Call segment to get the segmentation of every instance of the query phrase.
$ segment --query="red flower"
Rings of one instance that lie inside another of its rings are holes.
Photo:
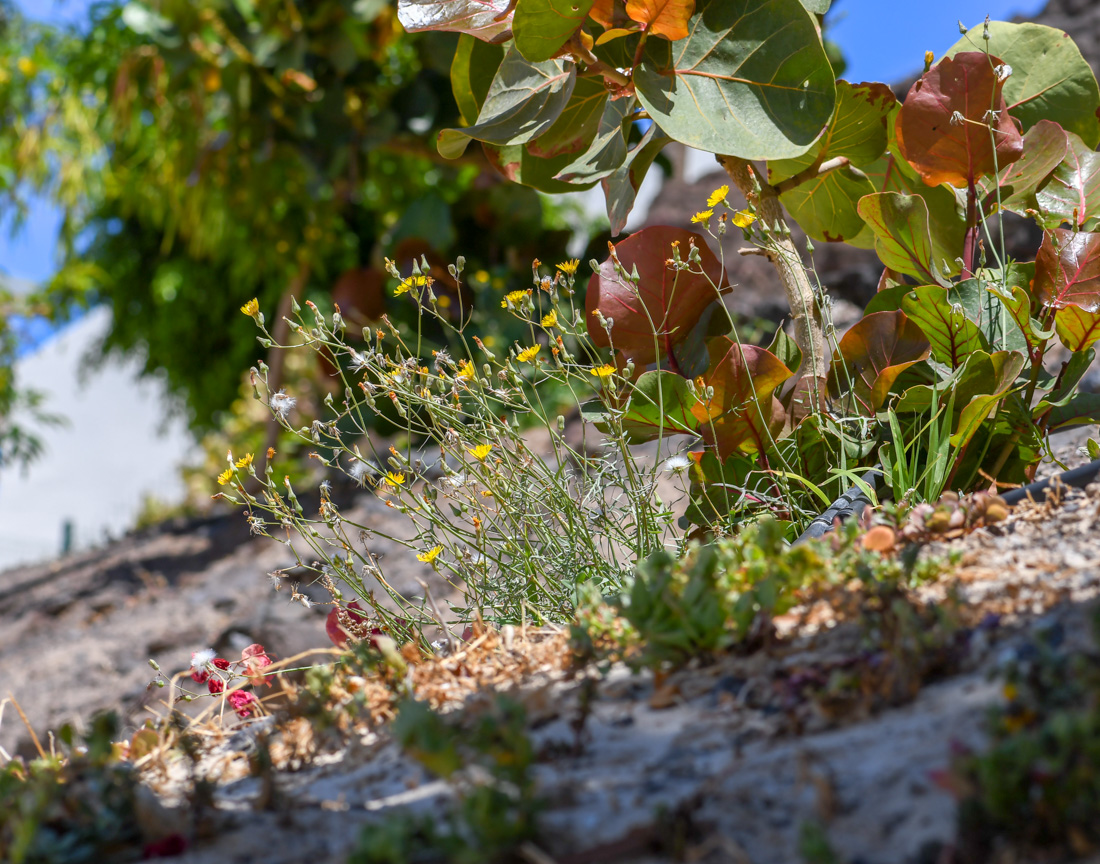
[[[165,857],[174,857],[182,854],[186,851],[188,844],[187,839],[176,832],[154,842],[146,844],[143,849],[142,859],[149,859]]]
[[[210,694],[217,694],[223,692],[224,688],[224,683],[220,677],[212,676],[207,683]]]
[[[210,676],[208,671],[204,669],[196,669],[191,674],[192,679],[198,684],[206,683]]]
[[[337,607],[331,610],[326,619],[326,633],[336,647],[341,648],[347,647],[347,640],[348,632],[341,623],[340,618],[341,609]],[[356,626],[366,624],[369,620],[357,602],[352,601],[345,610],[349,623]]]
[[[256,701],[255,696],[250,692],[241,690],[237,690],[230,693],[227,698],[233,710],[242,718],[246,718],[253,715],[253,705]]]
[[[215,658],[212,662],[214,666],[220,670],[224,671],[228,670],[230,666],[230,662],[226,659],[222,658]]]
[[[253,686],[270,686],[270,676],[260,675],[260,670],[272,664],[272,660],[267,654],[263,646],[255,643],[242,650],[242,661],[245,665],[246,674]]]

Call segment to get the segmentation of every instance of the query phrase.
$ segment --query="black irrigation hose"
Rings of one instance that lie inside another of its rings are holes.
[[[853,486],[846,491],[822,513],[814,519],[792,545],[798,545],[810,539],[820,538],[833,529],[835,518],[845,520],[871,503],[859,486]],[[1007,492],[1001,495],[1006,504],[1015,505],[1029,498],[1036,498],[1055,483],[1083,489],[1100,474],[1100,459],[1059,474]],[[873,488],[881,469],[873,468],[861,477],[865,484]]]
[[[1085,488],[1100,472],[1100,459],[1094,461],[1046,479],[1038,481],[1023,487],[1011,490],[1001,495],[1004,501],[1011,506],[1026,499],[1035,497],[1046,490],[1057,480],[1063,485],[1079,488]]]
[[[835,519],[839,517],[843,521],[856,512],[862,512],[863,508],[872,503],[859,485],[855,485],[846,491],[823,512],[814,519],[792,545],[798,545],[808,540],[820,538],[833,529]],[[881,474],[881,469],[875,467],[865,473],[861,478],[864,484],[874,489],[877,476]]]

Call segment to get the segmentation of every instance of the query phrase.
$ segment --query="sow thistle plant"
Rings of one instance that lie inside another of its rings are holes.
[[[416,604],[402,597],[385,577],[373,550],[379,537],[401,544],[448,583],[461,598],[452,611],[463,621],[571,620],[582,591],[617,591],[637,561],[660,549],[682,550],[685,533],[676,522],[686,494],[683,471],[693,460],[670,449],[664,432],[690,432],[697,426],[671,418],[658,390],[653,404],[647,383],[662,372],[642,372],[632,360],[613,366],[592,339],[577,293],[578,260],[563,261],[551,270],[533,262],[533,288],[505,294],[501,306],[526,324],[527,339],[497,353],[474,333],[470,308],[440,310],[425,260],[405,275],[387,260],[396,296],[417,306],[416,331],[407,333],[387,317],[353,341],[337,308],[330,316],[313,304],[294,309],[291,329],[305,348],[335,359],[341,396],[325,399],[326,413],[310,425],[296,429],[293,396],[267,390],[267,369],[262,363],[251,372],[256,398],[266,403],[276,421],[308,443],[320,476],[318,513],[307,513],[289,476],[276,477],[270,465],[260,473],[253,455],[227,456],[220,496],[246,507],[253,532],[288,544],[298,561],[344,603],[344,586],[369,607],[370,617],[337,612],[340,627],[356,636],[378,629],[407,638],[444,617],[429,595]],[[375,493],[412,525],[413,537],[394,537],[344,514],[332,498],[331,483],[338,475]],[[691,244],[684,259],[673,245],[667,273],[673,294],[680,280],[702,278],[700,247]],[[403,425],[403,435],[385,449],[369,433],[371,412],[394,410]],[[573,440],[565,417],[545,393],[564,393],[583,410],[575,421],[583,432],[597,426],[606,433]],[[445,333],[446,348],[426,349],[426,327]],[[273,341],[261,313],[247,305],[242,311],[256,319],[266,346]],[[599,313],[593,319],[605,340],[615,322]],[[462,281],[465,262],[461,258],[448,269],[455,282]],[[663,500],[657,486],[662,476],[670,478],[671,500]],[[543,430],[545,444],[534,446],[524,428]],[[650,341],[659,342],[664,322],[653,321]],[[637,453],[633,444],[656,440],[656,447]],[[629,283],[639,280],[618,268]]]

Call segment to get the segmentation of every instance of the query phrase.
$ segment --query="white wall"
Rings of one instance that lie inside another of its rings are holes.
[[[14,466],[0,470],[0,568],[55,557],[60,551],[64,520],[73,521],[75,549],[101,543],[107,534],[117,536],[132,526],[146,492],[164,501],[179,501],[184,493],[177,469],[195,449],[181,418],[165,421],[164,387],[155,380],[138,380],[139,360],[111,361],[98,369],[89,369],[88,359],[110,324],[110,311],[99,307],[61,332],[33,354],[18,361],[16,375],[20,387],[47,392],[46,410],[68,417],[68,426],[38,430],[47,452],[24,473]]]

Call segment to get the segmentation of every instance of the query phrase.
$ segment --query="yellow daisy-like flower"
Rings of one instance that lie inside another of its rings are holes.
[[[388,471],[384,479],[387,484],[393,487],[399,487],[405,483],[405,474],[400,472],[396,473]]]
[[[575,275],[579,266],[579,259],[571,259],[556,265],[557,269],[563,273],[569,276]]]
[[[240,311],[244,314],[250,317],[255,318],[259,315],[259,306],[257,298],[253,298],[241,307],[240,306]]]
[[[439,556],[443,548],[442,546],[436,546],[424,552],[416,555],[418,561],[425,563],[431,563]]]
[[[459,364],[458,370],[456,373],[456,378],[463,380],[473,380],[476,374],[474,367],[471,361],[467,360],[462,360]]]
[[[551,312],[543,317],[541,321],[541,326],[545,328],[553,328],[558,326],[558,319],[556,310],[552,310]]]
[[[239,459],[235,463],[237,468],[247,468],[253,463],[253,454],[249,453]]]
[[[479,445],[476,447],[467,451],[470,455],[480,461],[485,461],[493,449],[493,445],[488,443]]]
[[[431,284],[430,277],[421,275],[419,276],[411,276],[403,280],[394,291],[394,296],[400,296],[406,293],[414,287],[424,287]]]
[[[615,367],[608,364],[603,364],[602,366],[596,367],[589,370],[591,375],[599,378],[603,381],[608,379],[616,372]]]
[[[708,207],[712,208],[726,199],[729,191],[728,185],[724,185],[713,191],[707,200]]]
[[[541,345],[536,345],[520,351],[517,355],[517,359],[521,362],[534,362],[538,354],[541,349]]]
[[[691,218],[690,222],[697,224],[706,225],[713,214],[713,210],[711,209],[706,210],[695,213]]]
[[[221,485],[226,485],[233,479],[234,473],[232,469],[227,468],[225,471],[218,475],[217,482]]]
[[[529,291],[525,290],[519,290],[508,293],[501,302],[501,308],[508,308],[510,304],[513,305],[518,305],[522,300],[528,296]]]
[[[741,210],[733,214],[732,219],[733,224],[739,228],[746,228],[756,221],[756,216],[750,210]]]

